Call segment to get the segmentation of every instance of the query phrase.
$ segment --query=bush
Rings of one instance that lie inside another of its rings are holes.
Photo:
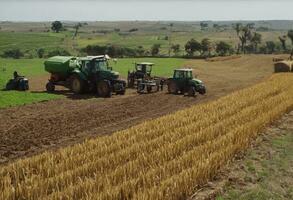
[[[43,58],[44,56],[45,50],[43,48],[39,48],[38,50],[37,48],[37,52],[38,58]]]
[[[54,51],[50,51],[47,56],[49,57],[58,56],[70,56],[71,55],[68,51],[64,50],[52,50]]]
[[[221,56],[224,56],[228,54],[231,54],[233,50],[230,44],[227,43],[223,41],[221,41],[217,44],[216,48],[216,52]]]
[[[143,48],[139,47],[135,49],[127,48],[128,47],[123,47],[116,45],[98,46],[100,45],[89,45],[82,49],[81,48],[81,53],[85,53],[88,55],[102,55],[107,54],[112,57],[122,57],[126,56],[131,57],[141,56],[142,55],[144,51]]]
[[[19,58],[24,56],[24,54],[19,50],[21,49],[14,49],[10,50],[4,51],[3,55],[1,56],[5,58],[10,58],[19,59]]]

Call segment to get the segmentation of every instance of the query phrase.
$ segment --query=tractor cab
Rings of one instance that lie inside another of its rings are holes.
[[[117,72],[112,71],[112,67],[109,66],[109,61],[108,63],[109,58],[106,56],[103,55],[99,56],[90,56],[84,57],[79,59],[79,64],[82,72],[89,76],[94,75],[98,75],[100,78],[105,79],[116,79],[119,77],[119,73]]]
[[[136,63],[135,66],[136,73],[141,73],[139,74],[150,76],[151,74],[152,68],[154,64],[152,63],[142,62],[144,63]]]
[[[192,69],[176,69],[178,70],[174,70],[174,74],[173,76],[174,78],[183,79],[193,79],[193,76]]]

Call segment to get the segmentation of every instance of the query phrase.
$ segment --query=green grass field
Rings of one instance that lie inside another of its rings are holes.
[[[44,74],[45,72],[43,69],[43,60],[39,59],[21,59],[17,60],[11,59],[0,59],[0,108],[12,106],[21,105],[53,99],[62,97],[57,95],[52,94],[42,93],[23,92],[17,91],[4,91],[5,86],[7,81],[12,78],[13,71],[17,71],[20,74],[25,76],[32,77]]]
[[[46,55],[50,51],[58,49],[64,49],[75,55],[79,54],[79,50],[89,45],[105,45],[112,44],[130,48],[136,48],[141,45],[146,51],[150,50],[153,44],[160,44],[161,46],[160,54],[167,55],[169,47],[169,40],[164,39],[166,36],[171,37],[171,44],[180,44],[180,55],[184,55],[184,47],[187,41],[193,38],[200,41],[204,38],[208,38],[215,43],[222,41],[228,42],[234,47],[239,43],[239,39],[237,37],[236,31],[230,27],[226,30],[218,30],[212,29],[201,31],[198,24],[178,23],[174,23],[171,34],[167,23],[161,22],[156,23],[152,22],[117,22],[99,23],[92,22],[82,26],[77,37],[73,40],[74,29],[71,27],[75,24],[72,22],[71,24],[65,23],[66,30],[59,33],[47,32],[50,28],[50,23],[30,23],[32,24],[16,23],[16,24],[7,22],[7,24],[1,25],[0,34],[0,55],[5,50],[19,48],[23,53],[24,51],[26,57],[36,57],[36,50],[44,47]],[[278,37],[287,33],[286,31],[280,30],[271,30],[269,31],[258,31],[262,36],[262,46],[267,41],[274,41],[280,44]],[[139,30],[135,32],[128,32],[132,28],[136,28]],[[287,41],[288,49],[291,43]],[[121,32],[114,32],[118,28]],[[104,31],[106,33],[100,33]]]
[[[126,58],[124,59],[118,59],[118,60],[117,64],[116,64],[112,62],[110,63],[113,68],[114,71],[118,71],[121,75],[123,78],[127,77],[128,70],[132,71],[134,68],[134,63],[137,62],[137,63],[142,62],[151,62],[156,64],[153,67],[152,73],[153,75],[167,77],[172,75],[173,74],[173,70],[177,68],[182,67],[183,65],[186,61],[186,59],[170,58]]]
[[[48,100],[59,98],[63,98],[65,96],[45,93],[24,92],[16,91],[3,91],[4,88],[7,81],[12,78],[13,71],[17,71],[19,74],[24,75],[32,79],[35,77],[48,73],[44,71],[43,65],[44,59],[0,59],[0,108],[6,107],[26,104]],[[135,62],[143,62],[141,61],[152,62],[156,64],[153,68],[153,73],[157,76],[162,76],[167,77],[172,75],[174,69],[182,66],[186,60],[185,59],[167,58],[140,58],[136,59],[130,58],[126,58],[124,59],[118,59],[118,61],[115,65],[112,61],[110,63],[114,71],[118,71],[121,75],[122,78],[126,78],[128,70],[133,70]]]

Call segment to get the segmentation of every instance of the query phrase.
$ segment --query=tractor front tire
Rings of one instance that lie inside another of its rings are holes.
[[[107,81],[99,81],[97,84],[97,91],[99,96],[102,97],[106,98],[107,97],[111,97],[112,95],[111,87],[109,82]]]
[[[192,97],[196,96],[196,90],[194,86],[191,86],[188,90],[188,96],[194,96]]]
[[[172,81],[171,80],[168,84],[168,92],[172,94],[177,94],[178,92],[178,88],[176,82]]]
[[[55,85],[53,83],[49,82],[46,84],[46,88],[47,92],[54,92],[55,90]]]
[[[80,77],[76,75],[72,75],[70,79],[70,87],[73,92],[77,94],[79,94],[83,93],[83,92],[85,88],[85,84],[83,80],[81,79],[80,78]]]

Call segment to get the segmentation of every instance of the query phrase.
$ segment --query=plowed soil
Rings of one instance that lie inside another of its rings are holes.
[[[97,98],[91,95],[75,96],[65,90],[60,92],[60,95],[64,95],[68,98],[5,109],[0,109],[0,164],[9,162],[16,159],[42,152],[43,150],[53,149],[77,143],[89,138],[113,133],[118,130],[124,129],[146,120],[164,115],[192,105],[215,99],[236,90],[256,83],[269,76],[272,72],[272,66],[273,64],[271,56],[243,56],[240,58],[231,60],[214,62],[209,62],[201,60],[191,60],[186,63],[184,67],[192,67],[199,76],[198,78],[204,81],[208,90],[206,95],[193,98],[180,95],[171,95],[166,93],[166,88],[163,92],[141,95],[137,95],[134,90],[129,90],[125,96],[115,96],[109,99]],[[32,83],[32,87],[35,92],[41,92],[40,82],[46,82],[46,77],[36,78],[36,84]]]

